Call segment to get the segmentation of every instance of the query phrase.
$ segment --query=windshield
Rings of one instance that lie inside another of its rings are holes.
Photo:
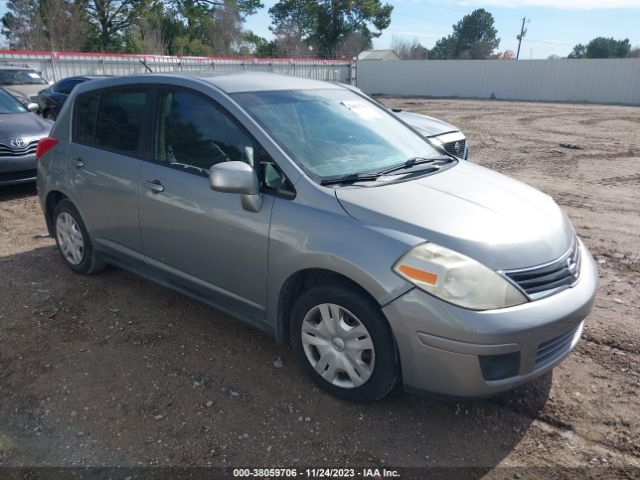
[[[429,144],[383,109],[350,91],[339,89],[272,91],[233,94],[234,99],[251,114],[254,118],[305,171],[310,172],[321,179],[358,173],[377,172],[402,164],[412,158],[434,158],[443,156]]]
[[[24,106],[8,93],[0,89],[0,114],[23,113],[29,111]]]
[[[13,70],[9,69],[2,69],[0,72],[0,85],[46,85],[47,81],[36,72],[31,70],[17,69]]]

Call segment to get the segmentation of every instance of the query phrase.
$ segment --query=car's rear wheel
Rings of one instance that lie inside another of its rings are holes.
[[[68,200],[62,200],[56,205],[53,217],[54,235],[58,248],[63,259],[67,266],[77,273],[86,274],[90,274],[98,271],[104,268],[105,264],[96,258],[91,241],[85,226],[75,206]]]
[[[361,292],[347,284],[338,283],[315,286],[303,292],[294,305],[291,322],[291,338],[294,351],[307,372],[321,388],[339,397],[355,402],[369,402],[384,398],[397,384],[399,373],[392,333],[378,305]]]

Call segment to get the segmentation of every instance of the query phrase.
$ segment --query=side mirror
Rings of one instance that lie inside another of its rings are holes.
[[[39,109],[39,107],[37,103],[33,102],[29,102],[27,105],[27,109],[32,112],[36,113]]]
[[[232,161],[215,164],[211,168],[209,174],[209,184],[211,189],[215,191],[227,193],[240,193],[242,205],[245,210],[256,212],[260,210],[262,202],[262,197],[257,176],[252,167],[246,163],[239,161]]]

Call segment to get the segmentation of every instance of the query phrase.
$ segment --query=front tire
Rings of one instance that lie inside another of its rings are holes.
[[[317,285],[303,292],[293,307],[291,321],[291,339],[294,352],[305,370],[320,387],[336,396],[351,401],[365,403],[376,401],[386,396],[396,386],[399,376],[399,369],[392,332],[379,306],[359,290],[345,283]]]
[[[96,272],[104,268],[105,264],[97,259],[93,249],[89,235],[79,213],[71,201],[65,199],[61,201],[56,205],[53,216],[53,221],[54,235],[58,248],[63,260],[68,267],[77,273],[88,275]]]

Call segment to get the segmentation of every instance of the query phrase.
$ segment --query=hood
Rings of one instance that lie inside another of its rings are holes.
[[[8,145],[11,140],[17,138],[21,138],[27,142],[37,140],[48,135],[53,125],[53,122],[43,119],[32,113],[0,114],[0,143]]]
[[[13,94],[17,93],[30,99],[34,98],[42,91],[48,88],[48,84],[38,84],[34,85],[28,84],[23,85],[13,85],[3,86],[3,88]]]
[[[372,187],[348,187],[336,188],[337,198],[349,215],[365,223],[404,232],[464,254],[496,270],[521,268],[538,265],[557,259],[569,249],[575,235],[570,222],[551,197],[525,184],[485,168],[465,162],[460,162],[448,170],[415,180]]]
[[[410,112],[399,111],[401,112],[393,112],[396,116],[422,133],[423,135],[428,137],[440,135],[446,133],[459,131],[458,128],[445,122],[432,117]]]

